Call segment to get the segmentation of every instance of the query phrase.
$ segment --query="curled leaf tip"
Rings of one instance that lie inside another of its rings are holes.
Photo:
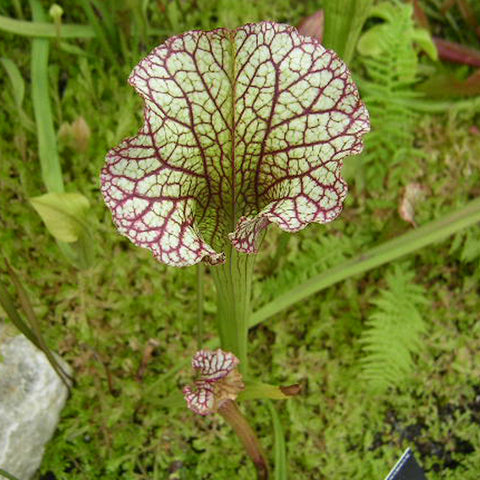
[[[280,386],[279,388],[285,396],[295,396],[301,393],[302,388],[300,384],[291,384],[293,385],[284,386]]]
[[[135,137],[127,139],[109,152],[102,174],[102,191],[118,230],[137,245],[150,249],[158,260],[171,265],[186,266],[203,261],[215,264],[224,262],[223,250],[229,240],[237,250],[247,253],[256,252],[263,231],[272,222],[287,232],[296,232],[312,222],[323,223],[331,221],[339,215],[348,189],[340,174],[343,157],[360,153],[363,147],[362,137],[369,129],[369,117],[346,66],[335,53],[324,48],[316,39],[302,36],[292,26],[262,22],[240,27],[234,30],[193,31],[171,38],[155,49],[133,69],[129,81],[144,99],[144,125]]]
[[[184,386],[183,393],[189,409],[198,414],[204,416],[214,412],[215,401],[213,385],[208,382],[201,381],[197,381],[193,387],[189,386]]]
[[[241,375],[236,368],[239,363],[238,358],[232,353],[218,349],[214,351],[208,350],[201,350],[196,353],[192,360],[192,367],[198,372],[199,376],[195,382],[193,387],[187,386],[182,390],[189,409],[200,415],[206,415],[216,412],[223,404],[226,400],[235,400],[239,392],[245,388]]]
[[[239,364],[239,360],[233,353],[224,351],[220,349],[214,351],[208,350],[199,350],[194,356],[192,360],[192,367],[197,370],[203,379],[209,381],[215,381],[226,376]]]

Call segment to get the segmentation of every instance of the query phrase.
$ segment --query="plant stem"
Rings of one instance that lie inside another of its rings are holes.
[[[226,400],[219,409],[218,411],[234,430],[240,439],[246,450],[256,467],[258,480],[266,480],[269,478],[268,467],[263,451],[256,435],[248,422],[242,414],[233,400]]]
[[[204,275],[205,269],[204,264],[200,263],[196,265],[197,271],[197,333],[197,350],[203,349],[203,339],[204,301]]]
[[[212,267],[212,274],[217,290],[217,321],[222,349],[233,352],[240,360],[239,368],[242,374],[246,377],[247,367],[247,342],[250,312],[251,286],[255,256],[240,253],[230,246],[226,248],[226,260],[224,264]]]

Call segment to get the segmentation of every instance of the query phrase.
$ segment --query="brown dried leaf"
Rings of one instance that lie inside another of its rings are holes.
[[[324,10],[319,10],[311,15],[303,19],[298,26],[298,30],[301,35],[312,37],[318,39],[321,43],[323,39],[324,27]]]
[[[407,222],[411,223],[415,228],[417,225],[415,219],[415,208],[418,203],[425,199],[428,189],[424,186],[418,183],[410,183],[405,187],[403,195],[398,209],[400,217]]]
[[[91,135],[91,131],[86,121],[83,116],[78,116],[71,124],[67,122],[62,123],[58,132],[58,137],[76,151],[82,153],[86,152],[88,148]]]

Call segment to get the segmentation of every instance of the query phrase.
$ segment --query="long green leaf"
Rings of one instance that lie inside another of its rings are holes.
[[[284,434],[280,419],[273,403],[269,400],[265,401],[271,413],[274,433],[274,480],[287,480],[287,475],[286,448]]]
[[[470,202],[458,210],[430,223],[382,244],[370,250],[317,275],[276,298],[262,307],[253,314],[250,320],[250,327],[258,324],[312,295],[343,280],[362,273],[399,258],[434,243],[444,239],[449,236],[480,221],[480,198]]]
[[[64,192],[64,187],[60,163],[57,150],[56,137],[51,109],[48,82],[48,70],[49,40],[37,38],[32,41],[31,75],[32,87],[32,96],[37,132],[39,152],[43,181],[50,192]],[[36,20],[42,21],[46,18],[42,6],[38,0],[30,0],[33,17]]]
[[[19,480],[18,478],[6,471],[0,468],[0,475],[10,480]]]
[[[455,111],[465,111],[463,110],[478,111],[480,108],[480,96],[462,100],[433,100],[422,98],[424,94],[421,92],[411,92],[411,98],[407,97],[400,100],[393,98],[390,100],[397,104],[408,108],[415,112],[432,113],[439,113]],[[370,95],[375,93],[375,89],[379,90],[377,85],[355,75],[355,80],[358,85],[363,95]]]
[[[52,23],[47,23],[44,21],[28,21],[18,20],[3,16],[0,16],[0,30],[23,36],[33,37],[58,38],[56,26]],[[62,24],[60,35],[61,38],[95,38],[95,33],[93,29],[90,25],[74,25]]]

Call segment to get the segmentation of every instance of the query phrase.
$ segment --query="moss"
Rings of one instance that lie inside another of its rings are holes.
[[[190,380],[190,370],[172,371],[179,359],[189,357],[195,350],[196,275],[194,269],[175,269],[156,264],[148,253],[132,246],[116,233],[99,193],[98,175],[106,150],[140,127],[141,106],[125,79],[142,51],[132,50],[132,59],[110,66],[93,42],[71,42],[84,49],[86,55],[72,56],[52,46],[50,86],[55,105],[56,128],[82,114],[92,131],[89,149],[81,154],[65,144],[59,144],[67,190],[85,193],[93,205],[90,219],[95,240],[96,264],[89,272],[76,272],[62,256],[28,203],[27,197],[42,193],[35,136],[19,124],[8,84],[0,91],[0,209],[2,216],[0,239],[3,253],[11,260],[31,295],[47,341],[73,366],[77,383],[62,414],[62,421],[47,449],[39,478],[45,480],[182,479],[253,478],[253,468],[235,437],[219,418],[199,419],[185,409],[165,408],[160,401]],[[423,353],[415,360],[416,370],[405,386],[378,396],[359,381],[360,337],[371,307],[369,302],[386,272],[379,269],[326,290],[251,331],[251,368],[262,380],[282,384],[301,382],[303,394],[278,407],[286,433],[290,477],[299,479],[346,478],[384,478],[405,447],[410,445],[431,479],[477,479],[480,468],[480,373],[478,364],[479,338],[478,255],[472,247],[479,237],[477,228],[417,253],[411,260],[418,282],[428,291],[429,311]],[[284,255],[276,251],[277,233],[271,232],[258,261],[256,305],[335,261],[412,228],[398,218],[397,207],[404,186],[413,180],[429,187],[430,194],[417,208],[417,220],[420,225],[478,195],[480,143],[474,129],[475,112],[459,115],[423,116],[416,133],[415,146],[423,151],[415,170],[393,175],[394,182],[375,194],[351,188],[350,200],[342,219],[328,227],[314,226],[282,243]],[[188,2],[162,2],[150,19],[153,27],[166,30],[212,27],[220,23],[272,18],[293,23],[315,6],[282,0],[271,4],[251,1],[248,8],[224,1],[199,3],[204,9],[193,9]],[[10,36],[0,42],[0,53],[16,60],[28,81],[29,41]],[[244,406],[257,427],[267,452],[272,452],[272,428],[268,410],[258,401]],[[206,277],[206,338],[214,337],[214,294],[211,279]],[[70,22],[86,22],[82,10],[65,1],[64,9]],[[140,379],[139,368],[149,339],[159,341]],[[138,47],[148,51],[160,38],[148,37],[149,44]],[[28,89],[24,109],[32,116]],[[334,250],[335,254],[326,259],[322,253]],[[266,274],[274,273],[274,280],[264,281]]]

